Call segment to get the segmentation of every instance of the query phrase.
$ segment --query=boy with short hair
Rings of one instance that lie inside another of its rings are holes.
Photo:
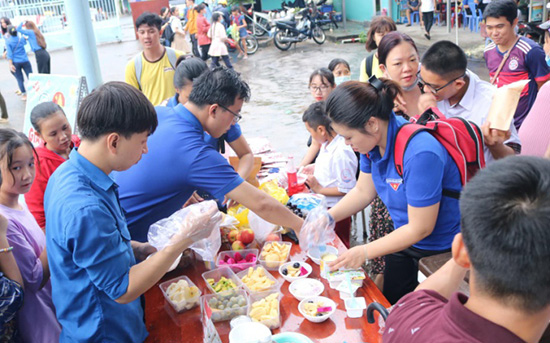
[[[550,160],[523,156],[515,156],[497,161],[481,171],[467,184],[462,192],[460,202],[462,233],[457,234],[452,245],[453,258],[439,270],[417,287],[416,291],[405,296],[395,305],[388,318],[383,338],[384,343],[403,342],[413,343],[420,342],[523,342],[534,343],[539,341],[550,320],[550,270],[547,265],[550,254],[550,210]],[[470,269],[470,297],[460,293],[455,293],[468,268]]]

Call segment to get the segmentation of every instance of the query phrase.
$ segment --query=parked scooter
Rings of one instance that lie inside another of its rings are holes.
[[[545,31],[538,26],[543,22],[539,21],[531,21],[533,22],[523,23],[523,22],[518,24],[518,34],[522,36],[526,37],[536,42],[542,46],[544,42],[544,37]]]
[[[286,19],[282,20],[280,19],[275,21],[276,31],[274,37],[274,43],[277,48],[283,51],[285,51],[289,49],[293,43],[295,44],[311,38],[318,44],[322,44],[326,41],[326,36],[323,30],[316,21],[312,19],[312,15],[316,15],[316,7],[313,5],[303,9],[298,12],[298,15],[303,18],[297,22],[292,16],[290,20]]]

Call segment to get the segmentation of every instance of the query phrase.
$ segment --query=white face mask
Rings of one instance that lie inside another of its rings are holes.
[[[416,87],[417,87],[418,83],[418,76],[416,76],[414,83],[407,87],[405,87],[401,86],[402,90],[406,92],[410,91]],[[387,79],[393,80],[389,73],[385,72],[384,75],[384,77],[389,78]]]
[[[340,76],[335,78],[335,83],[337,86],[344,82],[352,80],[350,75],[343,75],[345,76]]]

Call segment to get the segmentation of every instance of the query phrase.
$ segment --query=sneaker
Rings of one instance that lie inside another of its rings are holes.
[[[21,99],[22,101],[26,101],[27,99],[27,95],[25,92],[23,95],[22,93]]]
[[[9,123],[9,119],[7,118],[0,118],[0,124],[5,124]]]
[[[20,90],[16,90],[15,93],[15,94],[20,95],[22,94]]]
[[[431,36],[429,34],[425,33],[424,35],[429,41],[431,38]]]
[[[408,23],[404,26],[409,27],[412,25],[409,23]]]

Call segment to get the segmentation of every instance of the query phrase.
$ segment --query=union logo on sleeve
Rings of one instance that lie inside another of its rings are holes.
[[[388,183],[394,191],[398,191],[399,188],[403,182],[403,179],[397,179],[387,178],[386,181],[386,183]]]

